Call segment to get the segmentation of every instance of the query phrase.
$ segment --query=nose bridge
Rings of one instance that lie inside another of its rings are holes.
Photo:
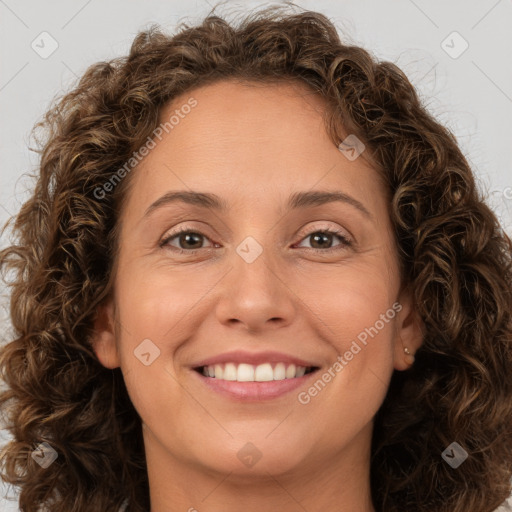
[[[288,288],[284,283],[279,270],[282,264],[279,257],[269,246],[270,242],[273,238],[271,233],[263,229],[258,234],[248,235],[236,246],[232,256],[232,268],[227,282],[217,305],[217,317],[223,323],[232,323],[236,321],[245,324],[248,329],[255,330],[262,327],[271,319],[274,324],[278,319],[281,324],[290,322],[293,314],[293,302]]]
[[[233,267],[234,277],[236,284],[234,291],[239,295],[258,296],[261,298],[271,295],[275,296],[274,289],[282,284],[276,276],[279,266],[278,259],[273,252],[270,242],[271,236],[267,233],[263,233],[259,235],[250,235],[244,238],[236,247],[233,256]]]
[[[257,274],[271,272],[270,267],[278,265],[277,259],[278,245],[275,211],[262,208],[263,200],[258,201],[254,196],[243,202],[243,207],[236,211],[234,231],[235,241],[234,247],[233,262],[237,271],[247,273],[247,277]]]

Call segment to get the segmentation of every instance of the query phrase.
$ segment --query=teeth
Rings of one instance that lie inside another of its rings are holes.
[[[286,376],[286,368],[284,364],[285,363],[277,363],[273,371],[274,380],[284,380]]]
[[[296,377],[301,377],[305,374],[306,368],[304,367],[297,367],[296,370]]]
[[[270,363],[266,363],[256,366],[254,380],[260,382],[266,381],[270,381],[274,380],[274,375],[272,367]]]
[[[296,374],[296,368],[294,364],[292,364],[288,366],[286,370],[286,378],[294,378]]]
[[[281,380],[301,377],[305,375],[307,368],[293,364],[286,365],[285,363],[279,362],[273,367],[271,363],[264,363],[257,366],[245,363],[237,364],[233,363],[219,364],[203,367],[202,371],[204,376],[219,379],[242,382],[262,382],[276,380]]]
[[[233,381],[237,380],[237,368],[235,364],[233,363],[227,363],[224,368],[223,379],[226,380]]]
[[[245,382],[254,381],[255,379],[255,370],[253,366],[248,364],[240,364],[238,365],[237,374],[237,378],[236,380],[240,382]]]

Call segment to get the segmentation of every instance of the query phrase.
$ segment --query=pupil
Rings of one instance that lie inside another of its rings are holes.
[[[182,234],[180,237],[180,243],[189,243],[194,237],[199,240],[198,245],[199,243],[199,248],[202,246],[200,238],[201,235],[196,234],[192,234],[186,233],[187,234]],[[197,247],[193,247],[191,248],[195,248]]]
[[[323,233],[318,233],[313,235],[313,241],[312,245],[314,248],[314,244],[318,242],[320,239],[324,239],[324,242],[327,238],[327,242],[331,235],[330,235]],[[322,248],[322,247],[323,246],[319,247]]]

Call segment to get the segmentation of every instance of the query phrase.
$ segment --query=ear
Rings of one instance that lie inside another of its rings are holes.
[[[120,363],[119,357],[117,349],[115,327],[115,305],[113,297],[109,297],[103,302],[97,306],[95,319],[93,323],[93,327],[94,331],[92,339],[92,343],[93,349],[101,364],[107,368],[112,369],[119,367]]]
[[[398,303],[401,307],[397,314],[395,343],[394,350],[394,368],[401,371],[409,369],[414,362],[414,355],[421,345],[423,341],[423,337],[425,329],[423,322],[416,310],[411,290],[407,288],[400,293]],[[407,348],[411,355],[406,354],[404,348]]]

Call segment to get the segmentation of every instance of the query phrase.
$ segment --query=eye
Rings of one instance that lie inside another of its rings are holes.
[[[160,247],[168,246],[174,251],[181,253],[193,253],[197,250],[205,248],[202,246],[203,240],[208,238],[200,232],[194,231],[185,227],[165,237],[159,244]],[[177,238],[177,243],[183,247],[177,247],[169,242]]]
[[[311,237],[313,247],[310,247],[311,250],[322,252],[326,252],[332,250],[337,250],[344,249],[351,246],[352,242],[344,230],[338,230],[323,229],[321,230],[316,230],[311,232],[304,237],[304,241]],[[332,245],[332,239],[337,238],[342,242],[335,246],[325,247],[325,245]]]
[[[318,229],[303,236],[302,240],[312,239],[312,245],[309,249],[313,251],[325,253],[334,250],[342,250],[352,246],[352,242],[344,230]],[[204,239],[209,240],[205,235],[197,231],[184,227],[166,236],[159,244],[160,247],[168,247],[174,252],[192,254],[201,249],[204,249],[203,244]],[[339,244],[332,246],[332,242],[336,238],[340,241]],[[179,246],[177,247],[172,243],[175,239]],[[303,247],[299,244],[298,247]]]

